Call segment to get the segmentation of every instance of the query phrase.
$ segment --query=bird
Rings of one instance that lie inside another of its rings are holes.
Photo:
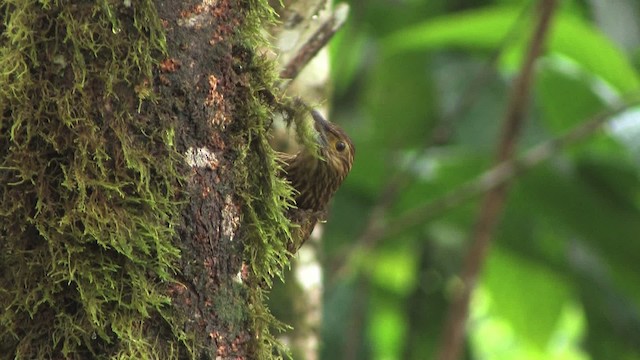
[[[304,148],[295,154],[280,154],[280,158],[283,164],[282,176],[290,183],[294,190],[294,198],[295,206],[288,210],[287,216],[295,228],[292,232],[292,240],[288,246],[288,251],[294,254],[302,245],[310,235],[317,222],[325,221],[328,204],[351,170],[355,154],[355,147],[350,137],[337,125],[330,122],[317,110],[312,110],[313,125],[317,133],[317,149]]]

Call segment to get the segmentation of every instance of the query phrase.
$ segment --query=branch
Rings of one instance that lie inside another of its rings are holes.
[[[438,353],[438,360],[457,360],[463,345],[469,302],[477,280],[478,276],[489,250],[495,227],[498,223],[506,199],[509,182],[505,182],[491,190],[487,193],[480,209],[475,227],[471,237],[471,247],[465,260],[462,276],[462,289],[450,308],[445,329]],[[541,51],[556,4],[554,0],[540,0],[540,16],[533,37],[518,78],[515,83],[510,103],[505,117],[502,138],[496,158],[496,164],[509,160],[513,155],[524,123],[530,90],[533,80],[534,63]]]
[[[368,232],[361,237],[368,241],[358,241],[344,257],[346,259],[355,259],[354,253],[371,251],[381,239],[395,237],[416,227],[460,205],[494,189],[519,176],[543,162],[555,156],[568,147],[592,135],[611,120],[615,116],[634,106],[640,106],[640,94],[636,94],[628,100],[596,115],[580,124],[561,136],[544,142],[533,147],[517,159],[510,159],[497,164],[474,179],[464,184],[438,199],[416,208],[409,210],[392,220],[386,226],[382,221],[371,225],[367,228]],[[336,274],[342,275],[348,273],[350,264],[340,262]]]
[[[335,9],[330,16],[299,50],[296,55],[285,67],[280,73],[280,79],[295,79],[300,72],[319,51],[324,48],[339,29],[343,26],[347,19],[349,10],[348,4],[341,3],[336,5]]]
[[[615,106],[585,121],[559,137],[544,142],[535,146],[516,159],[509,159],[497,164],[474,179],[436,200],[414,209],[408,211],[393,220],[390,225],[384,229],[378,228],[377,237],[392,237],[418,226],[433,218],[474,198],[481,194],[491,191],[561,152],[567,147],[593,134],[616,115],[634,106],[640,105],[640,100],[634,99]]]

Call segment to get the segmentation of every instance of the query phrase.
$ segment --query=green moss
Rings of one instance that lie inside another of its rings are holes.
[[[245,288],[239,284],[233,283],[231,286],[220,288],[219,293],[214,299],[214,309],[223,324],[236,331],[241,330],[241,326],[237,326],[240,324],[245,324],[248,319],[248,317],[245,300],[246,298]]]
[[[265,303],[274,278],[282,278],[283,270],[289,265],[290,255],[287,250],[287,245],[291,240],[291,231],[292,225],[286,215],[287,211],[293,204],[293,190],[289,184],[277,175],[281,172],[281,164],[269,143],[270,126],[275,113],[284,113],[296,124],[302,143],[315,147],[314,132],[309,127],[306,116],[307,110],[303,104],[289,99],[276,98],[273,94],[278,94],[277,87],[279,79],[273,63],[255,54],[249,64],[252,74],[246,101],[237,117],[245,120],[242,137],[238,142],[245,145],[239,149],[239,157],[236,161],[241,165],[236,167],[236,182],[239,186],[239,193],[243,198],[245,259],[250,271],[249,306],[251,323],[257,338],[255,359],[280,359],[285,356],[290,357],[288,351],[278,342],[273,333],[282,331],[289,328],[272,316]],[[239,33],[244,37],[238,40],[245,48],[252,49],[268,46],[261,29],[274,20],[274,13],[265,0],[253,0],[244,27]]]
[[[132,0],[129,8],[121,1],[76,2],[72,4],[59,0],[4,0],[0,5],[2,35],[0,39],[0,304],[0,351],[19,359],[54,358],[168,359],[182,357],[190,352],[184,333],[175,328],[166,287],[172,282],[173,266],[179,255],[174,239],[174,221],[180,216],[177,190],[182,175],[177,172],[181,162],[173,147],[173,125],[145,115],[154,96],[150,83],[155,59],[165,53],[164,37],[151,0]],[[238,156],[235,177],[243,201],[245,258],[253,281],[247,295],[235,292],[214,305],[229,325],[249,320],[256,335],[255,359],[280,358],[286,353],[271,333],[285,327],[271,315],[265,304],[267,290],[255,284],[270,284],[288,265],[287,243],[291,240],[291,224],[285,215],[292,202],[292,188],[277,175],[281,168],[267,140],[274,113],[289,108],[304,143],[311,146],[313,133],[302,119],[303,108],[280,103],[264,95],[274,93],[277,77],[271,63],[254,55],[247,98],[235,116],[245,121],[237,134]],[[266,0],[248,1],[248,14],[235,42],[250,50],[266,44],[261,29],[275,17]],[[248,311],[233,306],[235,295],[249,297]]]
[[[152,4],[149,0],[132,1],[132,6],[126,7],[119,1],[82,2],[5,0],[0,5],[4,25],[0,41],[0,304],[0,351],[18,359],[49,358],[174,358],[185,351],[184,334],[172,326],[169,298],[165,295],[179,252],[172,242],[175,235],[172,222],[180,212],[176,185],[181,181],[179,156],[172,147],[172,124],[152,121],[145,115],[147,92],[132,89],[148,89],[155,58],[164,53],[164,38]],[[157,343],[161,331],[177,340]],[[164,323],[151,332],[147,320]],[[131,114],[138,107],[142,114]]]
[[[245,257],[251,272],[251,278],[255,280],[249,291],[249,298],[252,327],[258,336],[259,341],[257,358],[262,359],[281,358],[285,351],[272,334],[272,330],[280,331],[286,328],[271,315],[266,305],[267,290],[258,284],[264,284],[270,289],[274,277],[282,277],[282,272],[289,263],[289,255],[286,244],[291,240],[291,224],[285,213],[293,202],[291,186],[276,175],[280,170],[281,165],[276,159],[275,153],[268,142],[269,125],[274,115],[271,108],[262,101],[258,90],[255,90],[245,108],[247,118],[252,122],[245,134],[248,138],[245,147],[240,149],[240,156],[238,160],[242,165],[237,168],[236,178],[239,184],[243,184],[240,193],[243,199]],[[257,67],[263,69],[264,73],[255,79],[272,79],[269,75],[273,73],[267,64]],[[261,84],[252,84],[251,89],[259,89]]]

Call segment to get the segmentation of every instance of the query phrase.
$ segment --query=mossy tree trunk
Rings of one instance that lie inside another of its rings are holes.
[[[0,352],[19,359],[48,358],[149,358],[248,359],[273,357],[274,341],[268,330],[277,324],[263,304],[265,294],[257,284],[268,284],[288,260],[285,252],[289,226],[283,211],[291,195],[289,186],[275,176],[278,167],[266,137],[276,101],[272,96],[273,72],[256,50],[261,43],[260,27],[272,14],[261,0],[175,1],[131,0],[53,1],[1,0],[0,5],[0,307]]]

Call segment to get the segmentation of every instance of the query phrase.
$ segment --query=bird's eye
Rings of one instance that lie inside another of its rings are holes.
[[[336,141],[335,147],[338,152],[342,152],[346,147],[346,144],[342,141],[338,141],[337,143]]]

